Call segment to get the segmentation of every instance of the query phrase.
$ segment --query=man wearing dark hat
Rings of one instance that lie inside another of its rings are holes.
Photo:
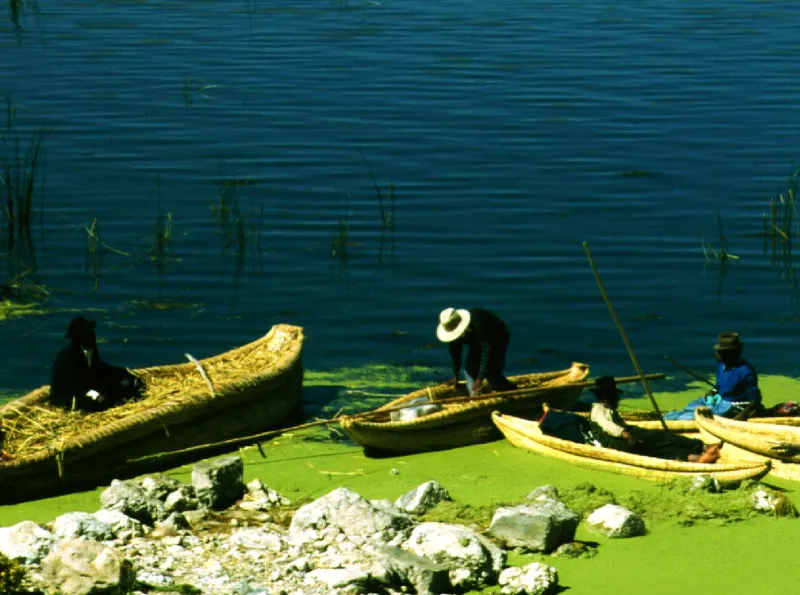
[[[679,420],[694,419],[694,410],[701,406],[710,407],[715,416],[734,417],[746,408],[750,406],[750,415],[759,415],[762,409],[762,398],[758,383],[758,377],[755,368],[742,357],[743,344],[738,333],[728,331],[720,334],[714,348],[717,365],[715,388],[703,397],[691,401],[682,410],[666,412],[664,418],[670,420]]]
[[[758,377],[755,368],[742,357],[743,344],[738,333],[732,332],[724,332],[719,335],[717,344],[715,346],[715,356],[718,362],[716,378],[716,393],[723,399],[740,408],[745,407],[751,403],[761,406],[762,397],[758,384]]]
[[[436,334],[439,340],[448,344],[454,375],[448,383],[456,386],[461,368],[463,347],[468,347],[464,369],[468,390],[471,395],[479,394],[486,381],[492,391],[514,390],[516,386],[505,377],[504,372],[506,357],[510,336],[509,330],[505,322],[489,310],[478,308],[472,310],[447,308],[440,313]]]
[[[109,408],[122,400],[137,397],[141,385],[136,378],[126,369],[107,364],[101,360],[96,341],[95,328],[96,322],[80,316],[72,320],[65,335],[71,341],[58,354],[52,369],[50,403],[60,408],[97,411]]]
[[[600,446],[637,454],[673,460],[684,460],[711,463],[719,459],[719,450],[716,446],[706,448],[702,441],[677,434],[661,431],[649,430],[630,425],[622,418],[617,409],[622,391],[617,388],[615,380],[611,375],[596,378],[594,387],[590,389],[599,401],[593,404],[590,417],[591,433]]]

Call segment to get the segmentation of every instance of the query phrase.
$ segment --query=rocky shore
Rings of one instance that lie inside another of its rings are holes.
[[[29,520],[0,529],[0,554],[21,564],[26,573],[22,593],[75,595],[131,593],[191,593],[217,595],[461,593],[493,586],[507,595],[554,593],[558,590],[558,557],[593,556],[596,547],[574,539],[580,522],[605,538],[629,538],[647,534],[644,519],[623,506],[608,503],[582,515],[568,508],[551,484],[534,489],[522,504],[496,507],[489,527],[426,520],[427,513],[451,497],[445,487],[431,480],[392,500],[370,500],[343,486],[299,507],[257,479],[244,485],[242,460],[234,455],[194,465],[191,485],[160,474],[112,483],[101,495],[100,509],[95,513],[69,512],[42,526]],[[795,510],[781,495],[756,483],[747,488],[750,507],[768,514],[794,516]],[[546,553],[548,562],[535,562],[520,566],[507,565],[510,550]],[[700,478],[691,488],[709,493],[721,489],[713,480]]]

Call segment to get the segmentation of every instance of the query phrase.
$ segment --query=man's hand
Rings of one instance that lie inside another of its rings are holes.
[[[636,446],[639,442],[638,438],[637,438],[627,430],[622,432],[622,438],[626,440],[628,446],[632,447]]]

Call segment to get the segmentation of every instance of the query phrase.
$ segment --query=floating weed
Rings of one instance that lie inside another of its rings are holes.
[[[245,178],[220,179],[220,191],[218,199],[209,204],[212,217],[218,226],[221,240],[221,246],[224,251],[233,250],[239,264],[243,263],[249,244],[255,253],[260,243],[260,234],[263,224],[263,204],[259,212],[254,208],[252,221],[248,225],[239,203],[239,187],[256,185],[257,181],[253,176]],[[258,213],[258,222],[256,223],[256,213]]]
[[[722,262],[725,262],[729,260],[738,260],[739,257],[730,253],[728,246],[728,241],[723,229],[721,214],[716,211],[719,233],[719,248],[715,249],[711,244],[701,240],[701,244],[706,262],[713,260],[718,260]]]
[[[200,308],[204,305],[200,303],[173,301],[172,300],[129,300],[127,303],[136,309],[154,311],[165,311],[184,310]]]
[[[172,215],[169,211],[164,216],[161,205],[160,179],[157,185],[157,211],[155,219],[152,240],[148,252],[149,259],[161,264],[169,254],[169,248],[171,247],[172,231]]]

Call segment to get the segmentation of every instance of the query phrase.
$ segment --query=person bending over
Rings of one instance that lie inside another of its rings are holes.
[[[470,309],[456,309],[449,307],[440,313],[438,326],[436,332],[439,340],[448,344],[454,375],[447,383],[456,386],[462,366],[463,348],[468,347],[463,369],[469,395],[478,395],[487,383],[490,391],[514,390],[516,386],[504,376],[504,371],[507,351],[510,338],[510,333],[506,323],[489,310],[480,308]]]

